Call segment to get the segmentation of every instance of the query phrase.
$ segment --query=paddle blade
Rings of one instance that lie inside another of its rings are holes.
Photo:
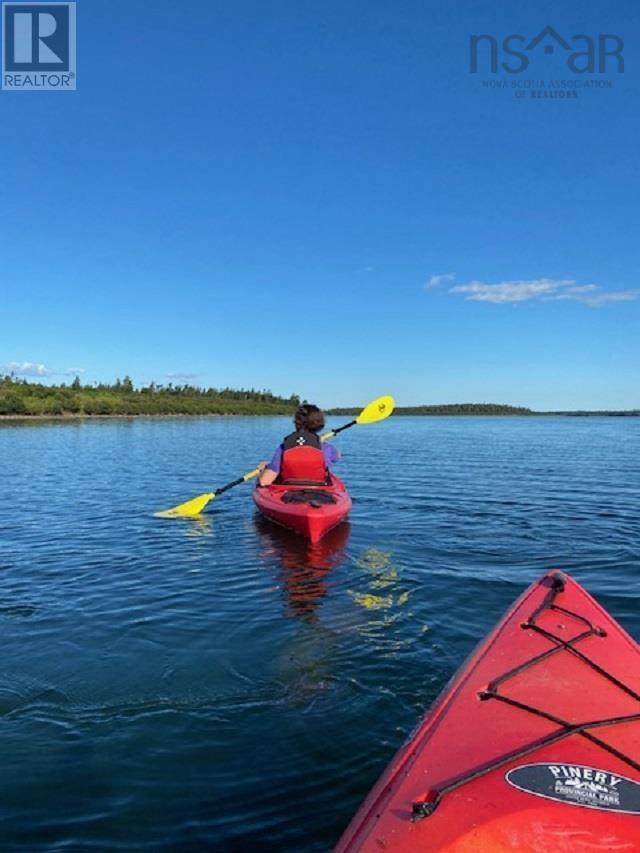
[[[393,397],[389,396],[382,396],[367,405],[356,419],[357,424],[361,425],[371,423],[385,419],[392,414],[395,404]]]
[[[194,498],[171,509],[154,513],[155,517],[164,518],[188,517],[199,515],[209,502],[215,497],[215,493],[204,493]]]

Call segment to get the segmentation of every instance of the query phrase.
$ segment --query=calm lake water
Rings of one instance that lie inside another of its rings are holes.
[[[338,438],[345,455],[339,469],[355,500],[351,520],[315,549],[256,518],[248,486],[239,487],[213,503],[199,520],[158,520],[151,513],[223,484],[265,459],[290,425],[277,418],[121,420],[84,423],[0,424],[0,756],[0,832],[2,849],[247,850],[328,850],[390,757],[469,651],[526,585],[552,566],[567,570],[590,589],[636,638],[640,638],[640,418],[401,418],[348,431]]]

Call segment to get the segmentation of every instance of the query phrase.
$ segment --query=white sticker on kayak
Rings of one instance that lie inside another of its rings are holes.
[[[603,810],[633,814],[640,814],[640,782],[597,768],[574,764],[546,762],[519,766],[508,771],[505,776],[506,781],[515,788],[528,793],[567,804]]]

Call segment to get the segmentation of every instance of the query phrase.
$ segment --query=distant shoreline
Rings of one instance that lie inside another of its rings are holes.
[[[207,388],[188,385],[158,385],[153,382],[146,386],[135,387],[129,376],[109,384],[83,385],[77,376],[71,384],[46,384],[0,375],[0,416],[4,419],[35,419],[73,420],[97,417],[163,416],[210,416],[269,414],[293,414],[302,401],[295,393],[286,398],[274,394],[267,390],[223,388]]]
[[[9,421],[26,421],[30,422],[47,421],[56,421],[63,422],[67,421],[102,420],[110,420],[159,419],[174,418],[178,419],[187,418],[218,418],[241,417],[260,417],[289,416],[276,413],[257,413],[253,414],[243,413],[184,413],[168,412],[166,413],[99,414],[70,413],[29,415],[19,414],[0,415],[0,422]]]
[[[448,416],[460,417],[477,416],[502,417],[548,417],[552,416],[575,417],[640,417],[640,409],[628,410],[579,410],[537,411],[527,408],[496,404],[453,404],[398,407],[394,410],[394,416],[433,416],[437,417]],[[328,415],[343,416],[353,416],[359,413],[360,409],[339,407],[328,411]]]
[[[270,417],[291,417],[287,413],[182,413],[168,412],[162,413],[115,414],[94,414],[72,413],[31,415],[19,414],[0,415],[0,422],[26,422],[30,423],[45,422],[78,422],[82,421],[143,420],[203,418]],[[553,417],[640,417],[640,410],[602,411],[557,411],[541,412],[531,411],[526,413],[518,412],[475,412],[471,411],[454,413],[450,412],[408,412],[396,409],[393,416],[408,417],[508,417],[512,418]],[[332,417],[348,416],[358,414],[360,410],[352,410],[328,411],[327,414]]]
[[[111,383],[83,385],[77,376],[71,384],[46,384],[0,375],[0,422],[78,421],[120,418],[271,416],[292,416],[303,401],[297,393],[284,398],[267,390],[223,388],[207,388],[189,385],[158,385],[154,382],[136,388],[128,375]],[[400,416],[565,416],[579,417],[600,416],[620,417],[640,416],[640,410],[556,411],[540,412],[526,407],[490,402],[429,404],[396,407],[394,414]],[[361,407],[334,407],[326,410],[329,417],[352,417],[360,415]]]

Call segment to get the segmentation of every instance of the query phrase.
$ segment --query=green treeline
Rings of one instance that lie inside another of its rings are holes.
[[[78,377],[70,384],[46,385],[10,376],[0,376],[0,416],[179,415],[292,415],[302,400],[294,394],[287,398],[274,395],[269,391],[223,388],[201,388],[186,384],[151,385],[135,388],[129,376],[110,384],[83,385]],[[640,410],[590,412],[586,411],[537,412],[528,408],[489,403],[467,404],[426,405],[395,408],[394,415],[541,415],[591,416],[595,415],[640,416]],[[336,408],[328,411],[329,415],[353,416],[360,413],[360,408]]]
[[[394,415],[531,415],[535,414],[530,408],[488,403],[476,404],[463,404],[427,405],[403,407],[397,407],[394,411]],[[329,414],[340,415],[358,415],[359,409],[333,409]]]
[[[394,415],[495,415],[536,416],[540,415],[582,417],[600,416],[635,417],[640,416],[640,410],[601,410],[587,411],[583,410],[573,411],[537,411],[524,407],[516,407],[507,405],[486,403],[478,404],[462,404],[426,405],[407,407],[397,407],[394,411]],[[328,412],[328,414],[350,416],[357,415],[360,410],[355,408],[336,408]]]
[[[411,407],[401,407],[396,413],[407,415],[529,415],[533,414],[531,409],[523,407],[516,407],[507,405],[487,403],[480,404],[461,404],[427,405]]]
[[[12,376],[0,377],[0,415],[26,416],[97,415],[182,415],[235,414],[288,415],[294,412],[301,400],[295,394],[286,399],[275,395],[268,391],[200,388],[189,385],[157,385],[153,383],[146,387],[135,388],[130,378],[119,379],[113,384],[83,385],[78,377],[69,385],[47,385],[20,380]]]

